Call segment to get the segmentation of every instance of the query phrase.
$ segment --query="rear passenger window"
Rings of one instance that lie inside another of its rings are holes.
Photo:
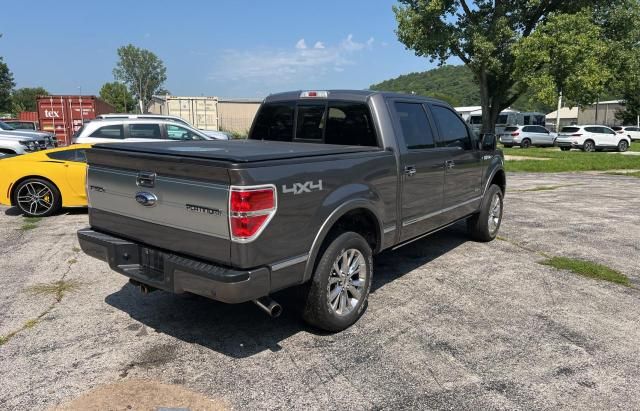
[[[59,151],[47,153],[47,156],[52,159],[64,161],[81,162],[86,163],[86,154],[84,149],[78,149],[76,150],[69,150]]]
[[[441,142],[439,143],[446,147],[458,147],[467,150],[471,150],[472,147],[470,137],[467,128],[465,124],[458,114],[443,106],[433,105],[432,107],[432,111],[439,130]]]
[[[314,140],[321,142],[323,138],[324,117],[326,106],[324,103],[320,105],[302,105],[298,106],[297,125],[296,135],[295,138],[301,140]]]
[[[140,138],[157,139],[161,139],[162,137],[160,130],[160,126],[157,124],[129,124],[129,138]]]
[[[535,128],[536,127],[530,126],[525,126],[527,127],[523,127],[523,132],[537,132]]]
[[[92,133],[90,137],[108,138],[115,139],[123,139],[124,135],[123,134],[123,125],[111,125],[110,126],[106,126],[99,128]]]
[[[395,102],[395,110],[398,117],[405,143],[407,149],[423,149],[435,147],[433,135],[426,113],[422,104],[418,103],[411,103]]]

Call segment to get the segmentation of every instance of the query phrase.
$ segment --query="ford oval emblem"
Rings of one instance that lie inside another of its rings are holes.
[[[155,205],[158,199],[153,193],[143,192],[138,192],[135,196],[135,200],[140,204],[147,207],[150,207]]]

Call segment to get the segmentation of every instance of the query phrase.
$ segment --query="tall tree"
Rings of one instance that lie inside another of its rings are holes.
[[[442,64],[452,57],[456,57],[471,69],[479,86],[481,105],[483,109],[483,132],[493,132],[497,118],[500,112],[514,103],[530,86],[515,75],[517,65],[523,60],[518,60],[515,51],[522,41],[530,36],[552,16],[565,13],[574,14],[587,7],[603,3],[593,0],[461,0],[400,0],[401,5],[393,8],[398,24],[397,33],[399,40],[418,55],[427,57]],[[609,0],[607,8],[625,2],[625,0]]]
[[[42,87],[35,87],[33,88],[19,88],[13,93],[12,110],[13,113],[16,114],[22,111],[37,111],[37,97],[49,94],[47,90]]]
[[[0,113],[6,113],[11,112],[12,104],[12,92],[15,85],[13,75],[4,61],[2,57],[0,57]]]
[[[3,57],[0,57],[0,112],[7,113],[11,111],[11,95],[15,84],[13,76],[7,65],[3,60]],[[2,37],[1,33],[0,37]]]
[[[118,82],[110,82],[104,84],[100,90],[99,94],[102,99],[115,107],[116,112],[121,113],[126,113],[134,111],[136,103],[135,100],[127,88],[125,84]]]
[[[115,78],[127,84],[133,96],[138,100],[139,106],[141,112],[147,112],[153,95],[162,88],[163,84],[166,80],[166,69],[163,62],[153,53],[148,50],[139,48],[129,44],[130,45],[120,47],[117,51],[119,60],[113,72]]]

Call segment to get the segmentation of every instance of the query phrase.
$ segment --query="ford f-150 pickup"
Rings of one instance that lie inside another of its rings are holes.
[[[369,91],[291,91],[268,96],[261,106],[246,140],[166,143],[128,143],[100,144],[88,151],[89,228],[78,231],[80,245],[87,254],[107,262],[112,269],[130,278],[131,282],[146,291],[159,289],[176,293],[190,292],[228,303],[253,302],[275,317],[282,307],[269,296],[276,291],[302,284],[305,297],[303,316],[310,324],[329,331],[341,331],[356,322],[366,307],[373,274],[372,255],[403,245],[465,219],[472,239],[488,242],[496,237],[501,222],[506,181],[502,154],[493,135],[476,136],[449,104],[418,96]]]

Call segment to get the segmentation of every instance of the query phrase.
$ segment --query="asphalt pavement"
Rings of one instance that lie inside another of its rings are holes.
[[[295,293],[285,292],[276,296],[285,310],[279,319],[270,319],[253,304],[227,305],[194,296],[157,292],[144,296],[104,263],[86,256],[78,248],[75,231],[87,225],[86,211],[75,211],[38,221],[35,229],[23,230],[23,219],[12,209],[0,207],[0,335],[6,338],[0,349],[0,410],[87,409],[88,404],[113,404],[115,409],[188,406],[197,409],[635,409],[640,403],[640,178],[591,174],[520,174],[509,174],[504,219],[499,239],[488,244],[470,242],[461,223],[406,247],[376,256],[372,290],[367,311],[357,324],[338,335],[320,332],[304,324],[295,309]],[[630,277],[632,288],[583,277],[540,264],[542,253],[584,259],[604,264]]]

